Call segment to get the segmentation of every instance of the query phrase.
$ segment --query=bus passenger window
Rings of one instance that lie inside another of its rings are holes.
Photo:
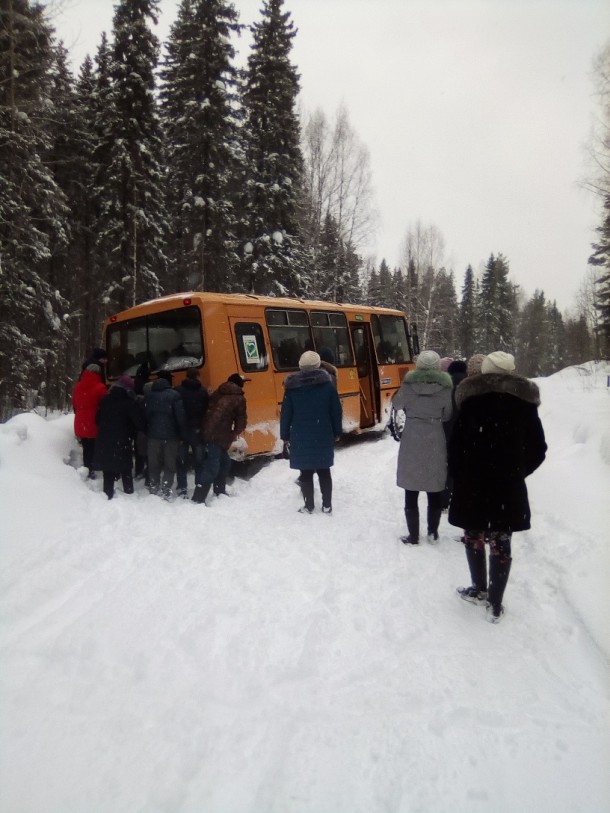
[[[346,316],[342,313],[313,311],[310,315],[316,350],[320,352],[321,348],[328,348],[332,353],[335,366],[340,367],[353,366],[354,362],[350,342]]]
[[[306,311],[300,310],[267,308],[266,313],[267,325],[275,367],[279,370],[298,368],[299,358],[306,349],[311,346],[312,341]]]
[[[235,324],[235,337],[242,370],[246,372],[254,372],[264,370],[268,368],[268,357],[262,328],[260,324],[256,323],[246,323],[244,322]]]
[[[377,357],[379,364],[392,364],[403,363],[410,360],[409,346],[408,344],[406,324],[403,318],[392,315],[380,315],[374,314],[371,318],[371,324]]]

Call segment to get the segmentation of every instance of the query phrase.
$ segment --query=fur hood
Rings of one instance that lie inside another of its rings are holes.
[[[431,383],[440,385],[442,387],[453,388],[453,381],[448,373],[438,370],[433,369],[431,370],[415,370],[408,373],[403,380],[403,384],[427,384]]]
[[[467,377],[459,384],[455,391],[456,403],[458,409],[467,398],[492,393],[509,394],[534,405],[539,406],[541,402],[539,389],[537,385],[528,379],[514,374],[479,374]]]
[[[285,389],[294,389],[305,386],[317,385],[331,382],[331,378],[328,372],[323,369],[320,368],[311,370],[302,370],[296,373],[291,374],[285,379],[284,384]]]

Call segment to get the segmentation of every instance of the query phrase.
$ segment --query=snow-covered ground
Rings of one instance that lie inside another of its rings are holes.
[[[533,530],[515,536],[505,619],[498,627],[484,622],[484,609],[458,600],[454,587],[469,582],[463,548],[443,516],[439,545],[403,546],[397,539],[404,531],[403,492],[394,485],[398,446],[390,436],[346,444],[336,452],[334,515],[299,515],[300,493],[286,461],[275,461],[249,480],[235,480],[232,498],[214,498],[209,508],[178,500],[169,504],[143,491],[110,501],[69,462],[76,450],[71,417],[18,416],[0,428],[0,810],[4,813],[499,813],[607,813],[610,809],[610,603],[608,599],[610,503],[610,366],[590,365],[541,380],[543,422],[550,447],[546,463],[528,480],[533,512]]]

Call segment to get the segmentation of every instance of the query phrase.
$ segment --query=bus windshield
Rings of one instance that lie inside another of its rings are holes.
[[[176,371],[203,365],[204,360],[201,321],[199,310],[195,305],[145,316],[109,325],[107,329],[106,342],[108,354],[108,377],[114,378],[124,374],[134,376],[142,364],[147,364],[149,372],[153,373],[162,370]]]
[[[378,362],[382,364],[391,364],[408,362],[410,358],[409,345],[406,324],[404,318],[391,315],[372,315],[371,322]]]

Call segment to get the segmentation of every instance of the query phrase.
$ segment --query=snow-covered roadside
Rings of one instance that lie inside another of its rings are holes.
[[[605,776],[610,753],[608,551],[610,460],[610,396],[605,387],[605,368],[592,369],[584,380],[574,369],[540,381],[549,459],[529,480],[534,519],[532,530],[515,538],[513,571],[506,598],[507,616],[499,628],[485,623],[482,610],[458,601],[453,590],[468,579],[458,532],[442,520],[440,545],[406,548],[397,541],[404,529],[403,494],[394,484],[397,444],[389,437],[345,445],[336,455],[333,516],[297,514],[300,496],[287,462],[277,460],[248,481],[236,480],[233,498],[217,498],[208,509],[181,501],[168,504],[142,491],[107,502],[98,483],[88,484],[67,461],[75,448],[69,415],[50,420],[23,415],[0,427],[0,498],[3,516],[0,555],[0,715],[0,812],[5,813],[135,813],[246,813],[517,812],[596,813],[610,810],[610,786]]]

